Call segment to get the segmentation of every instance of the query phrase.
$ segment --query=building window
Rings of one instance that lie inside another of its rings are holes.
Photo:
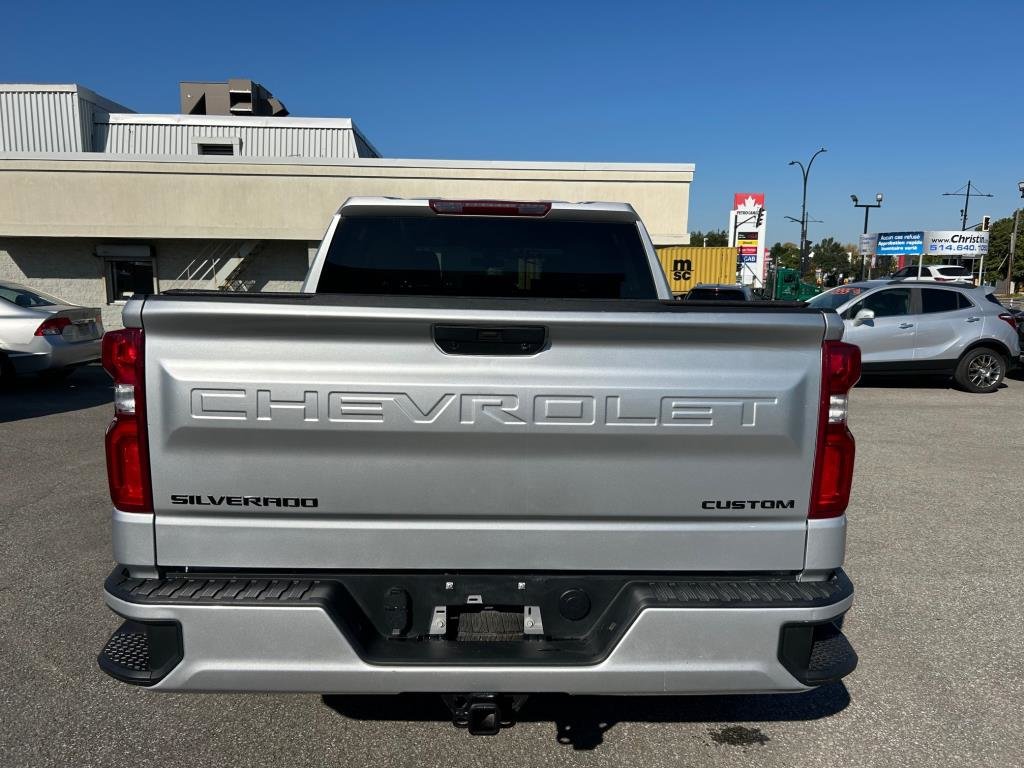
[[[232,156],[240,154],[240,139],[237,137],[212,137],[205,136],[201,137],[193,137],[192,141],[197,154],[209,156]]]
[[[107,278],[108,302],[113,303],[127,300],[137,296],[147,295],[154,292],[154,272],[152,260],[131,261],[127,260],[111,260],[106,262]]]

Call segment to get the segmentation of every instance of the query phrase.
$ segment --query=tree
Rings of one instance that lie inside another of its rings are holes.
[[[794,269],[799,269],[800,265],[800,256],[799,247],[795,244],[791,242],[783,243],[777,242],[771,247],[770,254],[769,253],[773,266]]]
[[[1014,223],[1012,216],[991,221],[989,232],[989,247],[988,254],[985,258],[985,273],[986,281],[992,282],[1005,279],[1006,275],[1006,258],[1009,252],[1010,239]],[[1013,270],[1013,279],[1019,284],[1024,278],[1024,211],[1021,211]]]
[[[698,230],[690,234],[690,244],[694,246],[703,246],[705,236],[707,239],[707,247],[717,247],[728,246],[729,242],[728,234],[724,228],[720,230],[710,230],[706,232],[702,232]]]
[[[825,238],[814,245],[812,263],[815,269],[820,269],[824,281],[827,275],[833,279],[837,279],[842,274],[847,275],[851,274],[851,263],[846,248],[833,238]]]

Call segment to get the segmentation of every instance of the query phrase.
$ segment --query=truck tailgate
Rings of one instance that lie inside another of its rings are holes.
[[[811,311],[685,308],[658,302],[561,302],[558,311],[539,302],[357,299],[336,296],[236,299],[172,296],[148,298],[143,308],[149,432],[158,562],[199,567],[712,571],[790,571],[802,569],[818,414],[824,315]],[[438,324],[477,330],[530,327],[544,329],[544,349],[532,354],[465,354],[442,351],[433,337]]]

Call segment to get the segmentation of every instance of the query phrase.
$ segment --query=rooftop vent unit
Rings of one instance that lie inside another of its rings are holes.
[[[276,98],[263,86],[250,79],[231,79],[226,82],[180,82],[180,101],[182,114],[191,115],[285,116],[290,114],[282,102]]]

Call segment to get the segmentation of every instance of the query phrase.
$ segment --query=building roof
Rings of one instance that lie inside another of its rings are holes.
[[[90,102],[109,112],[131,113],[133,110],[109,99],[78,83],[57,84],[22,83],[0,83],[0,93],[50,93],[54,94],[65,93],[77,94],[82,99]]]
[[[0,84],[0,151],[49,153],[75,151],[143,156],[198,156],[203,137],[234,139],[234,155],[252,158],[308,157],[322,160],[379,157],[380,153],[349,118],[323,118],[217,115],[139,114],[78,84],[30,84]]]

